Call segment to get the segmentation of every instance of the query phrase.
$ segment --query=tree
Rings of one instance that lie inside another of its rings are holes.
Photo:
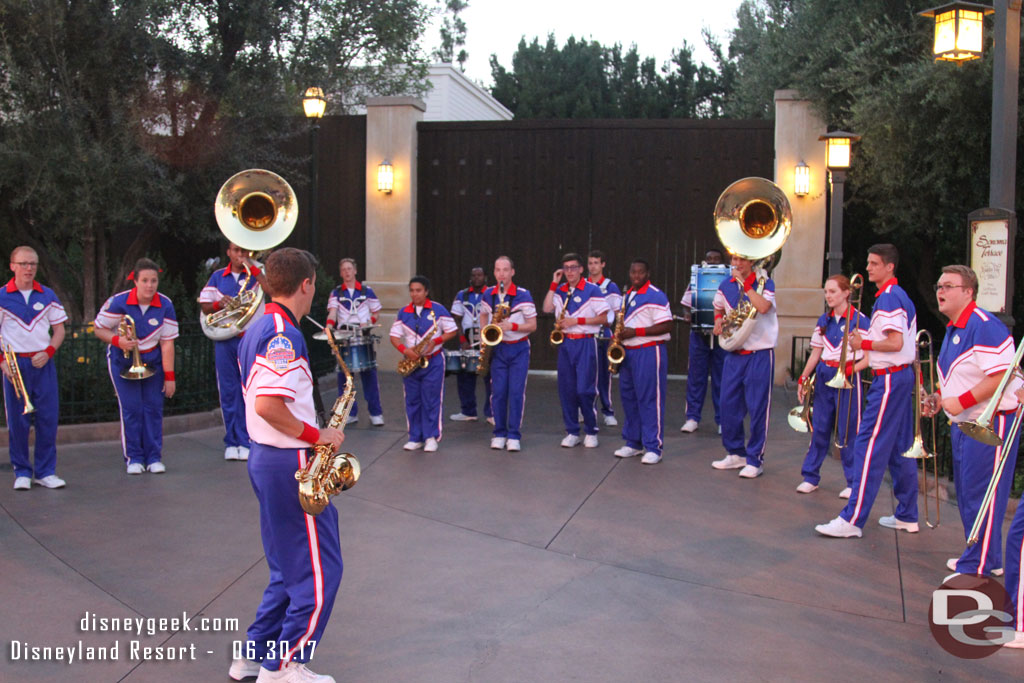
[[[466,42],[467,26],[459,14],[469,6],[468,0],[444,0],[445,10],[445,17],[440,29],[441,45],[432,53],[432,57],[438,61],[448,64],[455,62],[459,64],[460,70],[464,71],[464,65],[468,58],[468,52],[463,48]],[[458,54],[454,53],[456,48],[459,48]]]

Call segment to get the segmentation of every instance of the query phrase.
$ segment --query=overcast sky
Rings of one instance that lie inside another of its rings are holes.
[[[641,57],[654,56],[659,66],[670,57],[671,50],[681,46],[684,39],[694,46],[696,60],[711,63],[711,56],[704,46],[700,31],[707,26],[727,48],[729,30],[735,27],[735,11],[742,0],[547,0],[469,0],[469,7],[460,14],[467,25],[467,77],[491,86],[489,58],[492,53],[497,55],[501,64],[511,70],[512,58],[520,39],[525,36],[528,43],[538,36],[544,44],[549,33],[554,33],[558,45],[562,47],[570,35],[595,40],[606,46],[619,42],[627,49],[631,43],[636,43]],[[439,43],[439,32],[434,28],[427,34],[425,44],[432,48]]]

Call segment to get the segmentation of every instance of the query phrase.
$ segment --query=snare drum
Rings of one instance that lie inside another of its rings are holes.
[[[690,284],[693,304],[692,320],[691,327],[697,329],[712,330],[714,326],[714,314],[713,301],[720,284],[731,276],[731,267],[727,265],[698,265],[694,264],[691,268],[691,280]]]
[[[476,374],[479,363],[479,351],[475,350],[444,350],[445,362],[445,375],[463,373]]]
[[[339,349],[345,363],[351,372],[360,372],[369,370],[377,367],[375,342],[381,339],[374,335],[349,337],[338,341]]]

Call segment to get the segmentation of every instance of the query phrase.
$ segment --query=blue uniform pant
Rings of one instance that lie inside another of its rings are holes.
[[[123,379],[119,374],[131,366],[131,358],[124,358],[121,349],[108,349],[108,368],[119,403],[122,447],[126,464],[139,463],[147,466],[161,460],[162,442],[162,425],[164,397],[162,392],[164,380],[161,351],[159,347],[141,355],[143,364],[154,372],[153,376],[140,380]]]
[[[1009,596],[1010,603],[1006,609],[1013,618],[1013,624],[1016,631],[1024,631],[1024,584],[1020,582],[1022,564],[1024,564],[1024,504],[1020,504],[1017,508],[1009,529],[1006,542],[1005,588]]]
[[[656,345],[634,348],[626,347],[626,356],[619,370],[620,391],[625,420],[621,435],[629,447],[659,454],[662,452],[664,419],[667,389],[667,347],[662,343]]]
[[[594,435],[598,432],[596,420],[597,372],[596,364],[597,356],[596,339],[592,337],[577,339],[571,339],[566,336],[558,351],[557,372],[558,388],[565,429],[568,435],[578,435],[580,430],[577,416],[582,412],[585,434]]]
[[[597,339],[597,367],[598,371],[597,388],[602,414],[606,416],[613,416],[614,412],[611,399],[611,373],[609,372],[607,358],[607,350],[610,343],[610,337],[602,337]]]
[[[382,416],[382,410],[377,369],[377,367],[359,371],[364,396],[371,416]],[[347,379],[344,373],[338,371],[337,376],[338,395],[341,396],[347,386]],[[354,417],[358,415],[358,401],[353,403],[350,415]],[[437,362],[432,359],[431,363]]]
[[[295,473],[306,464],[306,449],[281,449],[253,442],[248,461],[248,474],[259,503],[261,537],[270,575],[254,620],[247,630],[247,637],[254,645],[257,660],[267,669],[278,670],[290,661],[307,662],[318,645],[332,610],[343,572],[336,507],[330,503],[317,517],[305,513],[299,504]]]
[[[56,438],[59,414],[59,393],[55,362],[51,359],[41,368],[32,367],[30,358],[18,357],[17,363],[29,398],[36,411],[23,416],[24,400],[16,397],[13,386],[7,378],[2,379],[7,422],[10,458],[16,477],[34,477],[38,479],[55,474],[56,462]],[[34,468],[29,459],[29,430],[33,422],[35,427]]]
[[[460,412],[464,415],[477,417],[476,385],[477,377],[476,372],[457,372],[456,377],[457,387],[461,408]],[[485,417],[491,417],[490,397],[491,393],[491,381],[489,375],[481,378],[485,394],[483,406]]]
[[[746,354],[736,352],[728,353],[723,365],[722,390],[721,396],[722,438],[723,445],[728,453],[745,456],[748,464],[757,467],[762,467],[765,447],[774,374],[774,349],[765,349]],[[750,415],[750,441],[745,441],[743,421],[746,414]]]
[[[430,358],[427,368],[419,368],[404,379],[403,384],[409,439],[414,442],[422,442],[429,438],[442,439],[442,425],[441,410],[443,402],[444,384],[444,357],[442,353]]]
[[[500,343],[492,348],[490,365],[491,387],[491,409],[495,423],[493,437],[521,440],[521,428],[525,404],[525,393],[530,357],[530,342],[525,339],[516,343]]]
[[[802,466],[803,480],[817,486],[820,481],[820,469],[826,457],[833,447],[833,431],[841,444],[846,444],[840,450],[841,460],[847,486],[851,487],[854,479],[854,444],[861,420],[862,396],[862,387],[858,372],[847,379],[854,387],[847,390],[837,390],[826,385],[836,375],[838,368],[829,367],[823,362],[819,362],[816,369],[811,441]]]
[[[712,346],[710,341],[711,337],[691,328],[688,349],[689,355],[687,377],[686,410],[686,419],[700,422],[707,389],[709,369],[710,368],[712,400],[716,425],[721,425],[720,394],[724,361],[728,354],[717,342]]]
[[[224,444],[229,447],[248,447],[250,442],[246,424],[245,408],[242,393],[242,384],[238,359],[238,348],[243,335],[239,335],[226,340],[215,342],[215,361],[220,402],[225,429]]]
[[[1019,430],[1012,444],[1000,447],[986,445],[968,437],[955,422],[951,429],[955,489],[957,494],[957,503],[964,529],[966,540],[978,514],[983,497],[1005,448],[1009,448],[1009,453],[995,494],[985,513],[985,517],[980,529],[978,542],[971,546],[967,546],[958,560],[956,571],[967,574],[990,574],[993,569],[1003,568],[1002,545],[1002,525],[1013,481],[1019,445]],[[1013,420],[1013,413],[994,416],[992,426],[1000,436],[1005,438]]]
[[[910,366],[892,373],[875,376],[867,395],[865,409],[855,444],[854,459],[854,478],[851,497],[839,516],[861,528],[865,525],[887,467],[892,475],[894,493],[898,501],[895,517],[903,522],[916,522],[918,518],[917,500],[918,494],[917,460],[901,456],[913,443],[913,397],[914,371]]]

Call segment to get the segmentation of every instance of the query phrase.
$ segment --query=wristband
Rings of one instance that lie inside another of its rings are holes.
[[[969,390],[958,396],[958,400],[962,406],[964,410],[966,410],[976,405],[978,402],[971,391]]]
[[[861,344],[861,349],[869,351],[872,350],[873,344],[874,343],[870,340],[863,340]]]
[[[111,345],[116,346],[114,347],[119,347],[119,344],[120,338],[118,335],[114,335],[111,341]]]
[[[723,314],[717,313],[715,313],[714,318],[716,321],[723,318],[724,317]]]
[[[164,380],[167,381],[175,381],[175,373],[172,371],[164,371]]]
[[[303,423],[303,429],[301,433],[298,437],[299,439],[312,445],[316,444],[319,439],[319,430],[315,427],[307,423]]]
[[[580,325],[585,325],[587,324],[586,319],[585,317],[578,317],[577,320],[577,324]]]
[[[559,282],[552,282],[550,285],[549,289],[553,292],[557,290]]]
[[[519,327],[518,323],[516,323],[512,322],[511,324],[510,322],[510,327],[511,331],[518,331]]]
[[[212,310],[215,312],[221,309],[222,307],[221,302],[222,301],[218,300],[212,303]]]
[[[407,350],[404,344],[398,344],[397,348],[399,352],[405,354],[403,353]]]
[[[798,386],[803,386],[803,385],[806,381],[808,379],[807,376],[801,375],[798,379]]]
[[[249,269],[251,276],[256,277],[260,275],[261,271],[258,267],[252,266]]]
[[[742,283],[744,291],[750,291],[753,287],[756,281],[756,275],[752,272],[751,275]]]
[[[52,359],[56,351],[56,349],[51,345],[45,349],[45,351],[50,359]]]
[[[638,328],[634,328],[635,334],[637,337],[641,337],[646,336],[646,328],[644,327],[636,327]]]
[[[328,319],[330,320],[326,320],[325,327],[330,328],[334,328],[336,324],[335,321]]]
[[[465,335],[461,335],[461,333],[459,338],[461,343],[467,343],[468,340],[467,339]]]
[[[434,339],[434,341],[433,345],[436,346],[443,344],[443,340],[444,341],[442,337],[438,337]]]

